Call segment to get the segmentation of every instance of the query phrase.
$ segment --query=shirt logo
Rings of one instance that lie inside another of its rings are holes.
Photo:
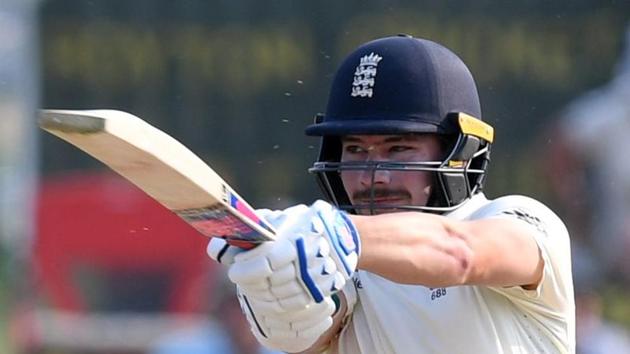
[[[354,79],[352,85],[351,97],[372,97],[373,93],[373,89],[377,72],[377,67],[382,58],[382,57],[372,52],[368,55],[363,56],[360,60],[360,63],[357,67],[354,74]]]
[[[429,289],[431,292],[431,301],[435,301],[435,300],[445,296],[447,295],[447,291],[446,288],[429,288]]]
[[[546,226],[542,220],[536,216],[531,214],[527,210],[522,209],[514,208],[516,209],[503,211],[502,213],[513,216],[528,223],[533,226],[544,235],[548,235],[547,233]]]

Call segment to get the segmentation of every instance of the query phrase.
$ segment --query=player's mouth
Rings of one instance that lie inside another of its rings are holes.
[[[407,204],[411,201],[411,197],[410,193],[404,190],[387,190],[377,189],[373,191],[369,189],[360,191],[353,194],[353,204],[358,205],[363,205],[365,206],[370,205],[393,206]]]
[[[367,204],[371,203],[378,204],[385,204],[389,205],[394,204],[401,203],[408,200],[407,198],[397,197],[384,197],[386,198],[382,198],[364,199],[358,201],[362,204]]]

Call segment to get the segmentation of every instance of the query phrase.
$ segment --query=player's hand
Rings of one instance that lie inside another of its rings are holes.
[[[228,274],[231,280],[238,285],[243,293],[251,297],[261,300],[260,308],[269,311],[282,312],[302,309],[314,302],[318,303],[340,290],[351,277],[357,266],[360,249],[360,242],[357,230],[347,215],[324,201],[318,201],[308,208],[287,209],[283,214],[284,219],[278,230],[275,241],[265,243],[254,249],[237,253],[233,258],[234,262],[230,267]]]
[[[301,352],[311,347],[323,333],[331,327],[333,322],[332,316],[335,311],[335,305],[330,296],[319,303],[315,303],[296,311],[284,311],[278,312],[270,311],[264,301],[246,295],[237,287],[238,300],[250,326],[251,331],[260,343],[267,347],[285,352]]]

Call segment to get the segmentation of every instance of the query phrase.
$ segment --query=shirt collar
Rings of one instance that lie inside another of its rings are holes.
[[[447,217],[462,220],[466,219],[471,216],[474,212],[489,202],[489,201],[484,194],[480,192],[481,193],[477,193],[469,199],[462,203],[461,206],[454,210],[444,215]]]

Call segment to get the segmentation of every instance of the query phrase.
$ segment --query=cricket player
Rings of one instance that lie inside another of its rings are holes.
[[[326,112],[305,133],[322,137],[320,157],[313,167],[327,200],[276,211],[262,210],[261,214],[278,228],[277,239],[245,252],[214,238],[208,246],[209,256],[229,266],[228,276],[237,286],[238,298],[255,336],[264,346],[287,352],[390,353],[575,353],[575,323],[569,237],[563,222],[540,202],[524,196],[506,196],[490,201],[482,193],[494,130],[482,120],[476,84],[466,65],[450,50],[432,41],[401,35],[368,42],[351,53],[339,67],[332,85]]]

